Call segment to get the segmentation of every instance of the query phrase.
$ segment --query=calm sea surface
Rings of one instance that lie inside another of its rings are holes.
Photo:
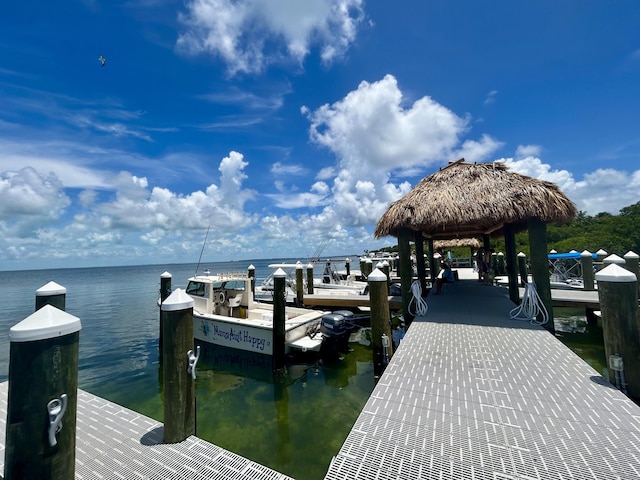
[[[198,365],[196,385],[197,405],[197,435],[217,445],[300,480],[323,479],[332,458],[338,451],[374,387],[370,348],[356,344],[340,363],[330,364],[300,361],[288,364],[288,376],[274,382],[269,358],[216,348],[204,348]],[[0,283],[3,293],[3,306],[0,321],[0,381],[7,381],[9,362],[8,329],[34,312],[36,290],[52,280],[67,288],[66,312],[81,318],[79,374],[80,388],[158,420],[163,420],[160,385],[161,373],[158,351],[158,327],[159,311],[157,304],[160,276],[166,270],[173,275],[172,288],[184,288],[188,277],[195,273],[196,264],[166,265],[0,272]],[[559,338],[601,373],[606,372],[601,328],[586,326],[581,310],[556,309],[556,326]],[[255,266],[257,279],[267,277],[269,263],[297,260],[280,259],[219,263],[201,263],[199,273],[208,267],[213,273],[246,270],[251,263]],[[357,259],[351,264],[357,268]]]

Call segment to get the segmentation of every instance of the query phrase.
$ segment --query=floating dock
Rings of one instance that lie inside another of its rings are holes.
[[[546,330],[527,321],[511,320],[509,314],[514,305],[507,297],[507,290],[467,280],[446,286],[442,295],[427,297],[428,312],[414,321],[326,474],[325,480],[376,479],[539,479],[640,479],[640,408]]]
[[[78,404],[76,438],[76,479],[137,479],[180,480],[235,479],[285,480],[289,477],[193,436],[180,443],[163,444],[163,427],[161,423],[82,390],[78,390]],[[4,472],[4,449],[6,422],[8,382],[2,382],[0,386],[0,472]]]

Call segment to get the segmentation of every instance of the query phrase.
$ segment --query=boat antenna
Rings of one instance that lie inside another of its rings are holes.
[[[202,256],[207,240],[210,227],[210,224],[207,229],[207,230],[203,244],[200,254],[198,262],[196,268],[194,277],[195,276],[197,276],[198,269],[201,261]]]

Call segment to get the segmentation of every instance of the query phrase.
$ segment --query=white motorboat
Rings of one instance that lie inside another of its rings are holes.
[[[313,283],[314,293],[325,295],[366,295],[368,292],[368,286],[367,282],[357,281],[354,274],[343,280],[338,273],[333,269],[333,265],[330,261],[326,261],[321,278],[314,278]],[[274,272],[278,269],[283,270],[286,275],[285,288],[286,302],[289,304],[294,304],[297,297],[296,288],[296,270],[303,265],[299,262],[297,263],[286,263],[270,264],[269,267]],[[255,298],[260,301],[265,302],[273,302],[273,290],[274,289],[273,272],[255,289]],[[303,287],[305,294],[308,290],[307,285],[307,278],[306,267],[303,267]]]
[[[270,355],[273,353],[272,337],[273,333],[273,305],[254,301],[251,289],[251,279],[244,273],[213,275],[199,275],[189,278],[185,293],[194,300],[194,336],[196,340],[227,347]],[[323,338],[320,328],[323,315],[328,312],[287,306],[285,310],[285,352],[300,351],[320,351]]]

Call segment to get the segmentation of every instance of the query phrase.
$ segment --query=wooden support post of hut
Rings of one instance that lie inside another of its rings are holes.
[[[506,270],[504,254],[503,252],[498,252],[496,258],[496,274],[499,275],[504,275],[506,274]]]
[[[283,372],[285,368],[285,293],[286,273],[279,267],[273,275],[274,281],[273,314],[272,343],[273,347],[272,359],[274,372]]]
[[[307,292],[310,296],[314,294],[314,266],[312,263],[308,263],[306,267],[307,283]]]
[[[426,293],[426,269],[424,253],[424,238],[421,231],[415,231],[415,246],[416,262],[416,266],[418,277],[423,294]]]
[[[433,238],[428,238],[427,242],[428,246],[428,260],[429,264],[430,282],[432,286],[435,285],[435,280],[437,276],[434,265],[435,265],[434,248],[434,242]]]
[[[586,291],[595,291],[595,274],[593,264],[593,256],[589,251],[585,250],[580,255],[581,266],[583,282],[583,289]]]
[[[503,230],[505,242],[506,260],[506,270],[508,278],[509,290],[509,297],[512,302],[518,303],[519,301],[518,275],[516,267],[517,263],[515,237],[515,230],[514,225],[510,223],[506,223]]]
[[[547,251],[547,233],[546,224],[538,218],[535,217],[528,220],[528,228],[531,256],[531,268],[533,279],[537,289],[537,292],[548,314],[549,320],[544,326],[550,332],[555,333],[555,329],[553,319],[553,312],[550,283],[548,260]],[[538,320],[542,321],[542,314],[538,314]]]
[[[626,265],[626,269],[635,274],[636,278],[640,278],[640,257],[636,252],[630,251],[625,254],[623,258],[625,259]],[[640,294],[640,282],[638,282],[639,288],[639,296]]]
[[[296,306],[301,307],[304,301],[304,293],[303,270],[303,266],[299,261],[296,265]]]
[[[35,310],[37,311],[45,305],[51,305],[64,312],[66,308],[66,288],[52,281],[36,290],[35,297]]]
[[[255,275],[255,266],[251,263],[248,268],[248,276],[251,280],[250,285],[251,290],[252,298],[255,298],[255,280],[256,282]]]
[[[166,271],[161,274],[160,281],[160,305],[168,298],[171,293],[172,285],[172,274]],[[162,316],[162,311],[160,308],[159,323],[159,351],[160,361],[162,361],[163,335]]]
[[[606,267],[596,274],[596,279],[598,283],[598,295],[601,308],[605,353],[609,365],[610,381],[626,389],[628,396],[636,400],[640,399],[640,338],[638,334],[640,330],[640,323],[638,317],[638,295],[637,278],[635,274],[614,263]]]
[[[519,252],[517,256],[518,258],[518,267],[520,278],[520,286],[524,287],[528,282],[528,275],[526,261],[526,256],[523,252]]]
[[[389,305],[387,291],[387,277],[381,270],[376,269],[369,275],[368,280],[370,295],[371,329],[373,353],[374,375],[376,379],[380,378],[393,353]]]
[[[195,413],[195,365],[198,355],[193,355],[194,336],[193,327],[193,311],[194,301],[181,289],[177,289],[161,304],[164,343],[163,352],[163,391],[164,431],[164,443],[177,443],[196,433]]]
[[[407,328],[411,323],[414,317],[409,310],[409,306],[411,299],[412,268],[411,263],[410,241],[411,229],[403,227],[398,230],[399,273],[401,283],[402,303],[403,315]]]
[[[75,462],[78,362],[80,319],[50,305],[45,305],[30,316],[14,326],[9,330],[10,350],[5,449],[4,480],[44,480],[73,479],[75,475]]]

